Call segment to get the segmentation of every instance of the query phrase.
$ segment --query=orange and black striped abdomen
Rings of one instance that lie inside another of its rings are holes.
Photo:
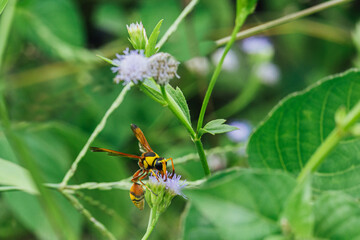
[[[144,208],[144,202],[145,202],[144,198],[144,194],[145,192],[143,188],[140,184],[134,182],[130,189],[130,198],[134,204],[138,209],[143,210]]]

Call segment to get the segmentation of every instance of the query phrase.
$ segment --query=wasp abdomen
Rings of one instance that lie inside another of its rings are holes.
[[[144,202],[145,202],[144,198],[144,194],[145,192],[143,188],[140,184],[134,182],[130,189],[130,198],[134,204],[138,209],[143,210],[144,208]]]

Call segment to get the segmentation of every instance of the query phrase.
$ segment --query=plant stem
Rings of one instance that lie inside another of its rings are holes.
[[[70,169],[69,169],[61,183],[61,188],[64,188],[67,184],[70,179],[75,173],[77,169],[77,166],[88,150],[90,145],[104,128],[109,117],[114,111],[122,102],[126,94],[130,89],[133,84],[134,83],[129,83],[123,88],[118,96],[107,111],[106,112],[99,124],[98,124],[93,132],[82,149],[79,153],[72,165]]]
[[[309,8],[292,14],[287,15],[283,17],[257,26],[240,32],[236,34],[236,40],[238,40],[246,38],[269,29],[298,19],[312,14],[323,10],[331,7],[345,3],[350,1],[352,0],[331,0],[333,1],[328,1]],[[225,44],[231,40],[232,36],[231,36],[220,39],[216,41],[216,46],[221,46]]]
[[[155,204],[151,209],[148,224],[146,232],[143,237],[142,240],[147,240],[150,235],[152,232],[157,222],[160,215],[157,211],[157,207]]]
[[[140,85],[139,83],[139,87],[141,90],[142,91],[148,96],[152,99],[160,104],[160,105],[165,106],[167,103],[162,100],[161,100],[153,95],[154,94],[150,92],[145,85],[141,83]]]
[[[200,139],[196,137],[196,134],[192,128],[189,122],[184,115],[172,98],[170,99],[171,96],[169,97],[166,91],[166,90],[165,86],[160,86],[163,97],[168,104],[168,105],[170,109],[174,114],[186,128],[190,134],[190,135],[196,146],[201,163],[204,170],[205,176],[209,176],[210,174],[210,170],[208,166],[205,153]]]
[[[157,49],[160,49],[162,46],[167,40],[177,29],[182,20],[190,13],[198,2],[200,0],[192,0],[184,9],[178,17],[174,22],[168,29],[160,40],[156,46]]]
[[[203,122],[207,106],[212,92],[218,77],[221,71],[224,60],[226,55],[235,41],[236,39],[236,34],[239,30],[241,27],[247,16],[247,14],[243,14],[239,16],[238,15],[236,21],[235,26],[231,35],[231,37],[226,46],[223,53],[221,58],[214,72],[210,81],[209,86],[206,92],[200,112],[198,120],[197,130],[197,134],[198,134],[203,125]]]
[[[196,146],[199,156],[204,172],[205,176],[210,176],[211,174],[207,161],[206,157],[201,140],[200,139],[196,139],[194,142]]]
[[[320,145],[301,171],[297,178],[298,184],[304,181],[308,175],[316,170],[324,160],[329,153],[334,149],[343,137],[347,135],[351,127],[356,123],[360,116],[360,100],[342,120],[328,136],[322,144]]]

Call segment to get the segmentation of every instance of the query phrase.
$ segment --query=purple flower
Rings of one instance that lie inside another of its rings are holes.
[[[234,51],[230,49],[225,57],[223,62],[222,69],[228,71],[235,71],[239,66],[239,59]],[[212,54],[211,59],[214,65],[217,65],[220,61],[223,54],[225,50],[225,48],[219,48]]]
[[[175,172],[174,175],[171,179],[170,177],[172,173],[168,171],[167,175],[167,179],[165,176],[161,176],[161,174],[157,173],[157,179],[155,176],[151,175],[149,177],[149,184],[157,186],[157,185],[161,185],[165,186],[165,188],[170,194],[174,196],[179,195],[186,199],[188,198],[182,193],[182,189],[183,189],[188,185],[185,180],[179,180],[181,179],[181,175],[177,175]]]
[[[110,69],[117,74],[114,79],[115,82],[118,83],[122,80],[124,85],[128,84],[132,82],[136,84],[140,81],[142,81],[152,76],[148,68],[148,59],[144,55],[143,51],[133,50],[126,49],[123,55],[116,54],[117,58],[113,60],[113,64],[117,66]]]
[[[278,67],[274,63],[268,62],[267,62],[260,64],[256,69],[256,76],[260,78],[261,82],[262,82],[267,85],[275,85],[278,81],[280,76],[280,72]]]
[[[239,128],[238,130],[235,130],[227,133],[227,135],[232,141],[237,142],[242,142],[247,141],[251,133],[252,129],[251,125],[245,121],[235,121],[229,124],[230,125]]]
[[[166,189],[172,193],[174,195],[179,195],[183,197],[184,199],[188,199],[187,198],[182,192],[182,189],[186,187],[187,185],[186,180],[180,181],[181,175],[179,175],[173,174],[175,175],[171,178],[169,177],[171,174],[172,173],[168,173],[168,177],[166,183]]]
[[[250,54],[266,54],[270,53],[272,54],[274,50],[273,47],[272,43],[270,42],[268,38],[264,37],[251,37],[244,39],[242,42],[242,48],[245,53]]]

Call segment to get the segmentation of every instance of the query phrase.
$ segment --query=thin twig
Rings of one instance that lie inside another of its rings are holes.
[[[192,0],[184,9],[178,17],[170,27],[165,33],[156,46],[157,49],[160,49],[162,46],[167,40],[177,29],[182,20],[190,13],[198,2],[200,0]]]
[[[119,107],[123,100],[125,95],[129,90],[133,84],[131,83],[125,86],[107,111],[102,119],[95,129],[82,149],[79,153],[72,165],[71,167],[66,174],[62,182],[61,183],[61,187],[64,188],[67,184],[70,179],[75,173],[77,169],[77,166],[88,150],[90,145],[104,128],[106,124],[108,117],[113,113],[115,109]]]
[[[337,5],[351,1],[352,0],[332,0],[334,1],[330,1],[322,3],[304,10],[291,14],[287,15],[283,17],[260,25],[240,32],[236,34],[236,40],[238,40],[246,38],[269,29],[298,19],[312,14],[323,10]],[[215,42],[217,46],[221,46],[225,44],[229,41],[231,37],[229,36],[224,38],[223,38],[216,41]]]
[[[96,228],[105,236],[109,239],[112,240],[116,240],[116,239],[112,233],[108,231],[106,227],[100,222],[95,219],[87,209],[80,203],[78,199],[69,193],[65,191],[62,191],[63,195],[68,199],[77,210],[93,224],[95,228]]]

